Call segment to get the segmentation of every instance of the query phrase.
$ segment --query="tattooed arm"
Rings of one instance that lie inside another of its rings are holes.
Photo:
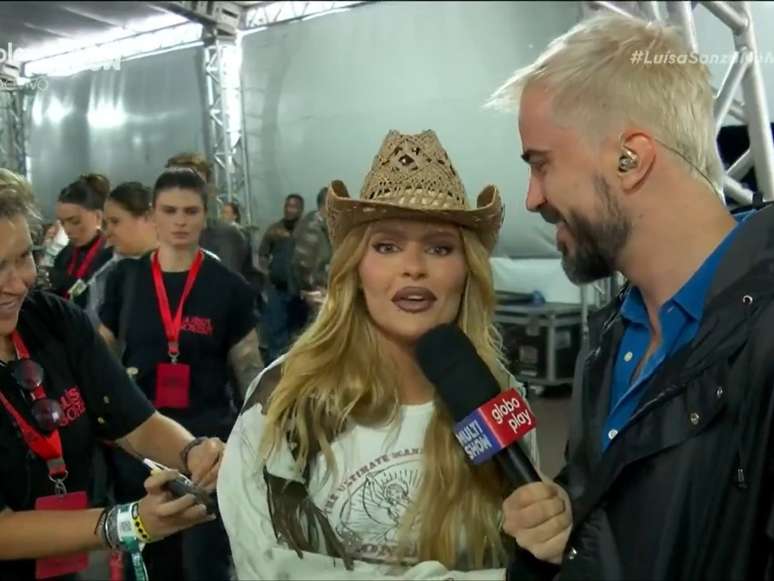
[[[259,349],[259,339],[256,331],[252,330],[247,335],[231,348],[228,355],[230,363],[237,379],[241,397],[245,397],[248,387],[258,374],[263,370],[264,366]]]

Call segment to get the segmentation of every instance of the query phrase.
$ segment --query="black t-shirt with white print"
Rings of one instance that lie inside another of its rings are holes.
[[[64,413],[63,425],[59,429],[68,476],[65,482],[69,492],[86,491],[91,502],[94,496],[93,456],[98,440],[115,441],[131,432],[151,416],[154,411],[149,401],[130,380],[125,371],[96,332],[86,315],[80,308],[51,293],[33,290],[22,305],[17,329],[33,360],[43,367],[45,394],[59,401]],[[49,479],[45,462],[29,450],[14,420],[4,407],[0,407],[0,511],[7,508],[16,511],[33,510],[37,498],[54,494],[54,487]],[[0,390],[19,413],[34,427],[30,404],[5,365],[0,365]],[[0,561],[0,580],[34,579],[34,560]]]
[[[176,420],[197,436],[216,436],[226,440],[236,418],[235,394],[228,377],[228,351],[255,328],[254,294],[241,276],[230,271],[216,259],[205,253],[205,258],[183,310],[183,323],[179,341],[180,347],[179,362],[190,365],[190,406],[186,409],[160,409],[162,413]],[[162,323],[152,275],[150,253],[141,259],[120,261],[108,278],[104,303],[100,310],[100,321],[118,338],[124,301],[129,300],[128,315],[123,315],[127,323],[123,361],[126,368],[136,372],[135,380],[150,400],[154,402],[156,394],[156,368],[159,363],[169,362],[167,342]],[[174,318],[188,272],[164,272],[163,277],[171,312]]]

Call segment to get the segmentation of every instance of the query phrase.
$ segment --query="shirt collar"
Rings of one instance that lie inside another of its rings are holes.
[[[702,318],[706,297],[718,266],[722,257],[739,229],[739,225],[749,218],[748,214],[736,215],[737,223],[705,260],[699,268],[674,296],[662,306],[662,310],[673,304],[677,305],[691,318],[698,321]],[[649,324],[648,314],[641,294],[638,288],[633,287],[627,294],[621,307],[621,315],[630,322],[645,325]]]

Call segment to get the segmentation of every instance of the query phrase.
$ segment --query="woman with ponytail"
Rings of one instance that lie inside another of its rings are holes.
[[[56,209],[57,217],[69,239],[69,243],[57,256],[50,274],[52,290],[65,298],[73,301],[83,308],[87,307],[89,290],[88,284],[93,274],[112,258],[112,251],[106,247],[106,241],[102,231],[103,207],[111,186],[106,177],[98,174],[86,174],[67,186],[60,192]]]

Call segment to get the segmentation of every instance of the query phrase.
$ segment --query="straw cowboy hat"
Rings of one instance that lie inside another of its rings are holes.
[[[359,199],[351,199],[344,183],[338,180],[333,181],[329,187],[325,210],[330,240],[335,249],[351,229],[363,223],[387,219],[423,219],[453,223],[476,232],[487,249],[491,252],[495,246],[503,219],[503,206],[497,186],[487,185],[478,196],[476,209],[470,208],[467,202],[464,187],[435,133],[428,130],[416,135],[408,135],[392,130],[387,135],[364,182]]]

